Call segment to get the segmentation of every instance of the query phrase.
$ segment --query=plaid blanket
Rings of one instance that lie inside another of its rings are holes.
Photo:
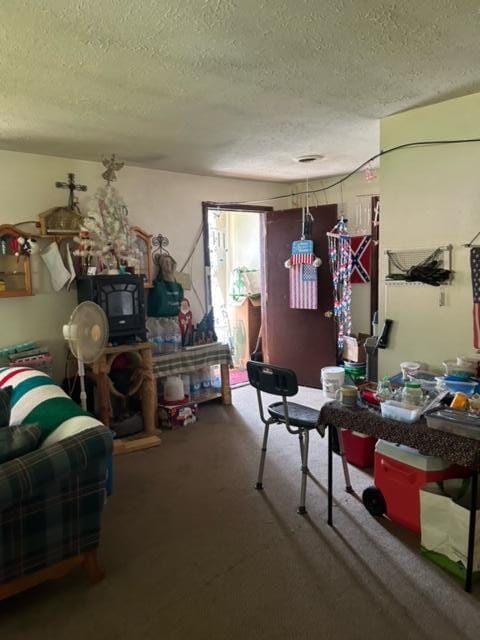
[[[104,426],[88,429],[46,448],[37,450],[22,457],[0,465],[0,584],[7,582],[97,547],[99,542],[101,515],[105,499],[105,484],[107,459],[112,453],[112,439],[110,431]]]
[[[206,366],[221,364],[232,366],[232,358],[229,346],[221,343],[213,343],[167,354],[157,355],[153,355],[153,372],[155,377],[162,377],[194,372]]]

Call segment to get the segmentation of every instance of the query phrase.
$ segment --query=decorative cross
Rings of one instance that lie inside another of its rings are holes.
[[[55,184],[56,188],[67,189],[69,190],[68,208],[72,210],[72,211],[76,209],[76,205],[74,195],[74,191],[80,191],[84,192],[88,190],[86,185],[75,184],[75,177],[74,173],[68,173],[68,182],[64,182],[56,181]]]

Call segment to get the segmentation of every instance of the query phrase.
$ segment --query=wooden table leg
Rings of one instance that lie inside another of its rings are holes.
[[[96,378],[97,412],[98,419],[106,426],[110,426],[110,392],[108,380],[108,367],[106,358],[103,354],[95,364],[94,362],[93,369]]]
[[[231,391],[230,385],[229,370],[229,366],[226,364],[221,364],[221,386],[222,400],[223,404],[228,406],[232,404]]]
[[[89,551],[84,554],[84,559],[82,565],[83,569],[89,580],[93,584],[97,583],[104,579],[105,575],[104,571],[99,564],[97,556],[97,549]]]
[[[151,435],[156,434],[157,426],[156,420],[157,412],[157,390],[156,381],[153,375],[152,368],[152,353],[150,349],[146,349],[142,351],[142,357],[145,368],[145,376],[141,394],[142,410],[144,421],[144,430],[147,435]]]

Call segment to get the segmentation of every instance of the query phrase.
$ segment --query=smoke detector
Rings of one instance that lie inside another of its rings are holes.
[[[297,162],[303,164],[311,163],[317,161],[322,160],[326,157],[324,155],[316,154],[312,154],[310,155],[306,155],[298,157],[294,159],[296,163]]]

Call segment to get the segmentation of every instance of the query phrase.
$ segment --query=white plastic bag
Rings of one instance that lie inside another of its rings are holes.
[[[461,562],[466,568],[467,560],[469,521],[470,513],[468,509],[454,502],[450,497],[443,494],[437,483],[431,483],[424,486],[420,492],[421,528],[421,543],[424,548],[444,555],[456,563]],[[477,509],[473,571],[480,571],[480,511]],[[459,478],[458,482],[460,487],[463,481]]]

